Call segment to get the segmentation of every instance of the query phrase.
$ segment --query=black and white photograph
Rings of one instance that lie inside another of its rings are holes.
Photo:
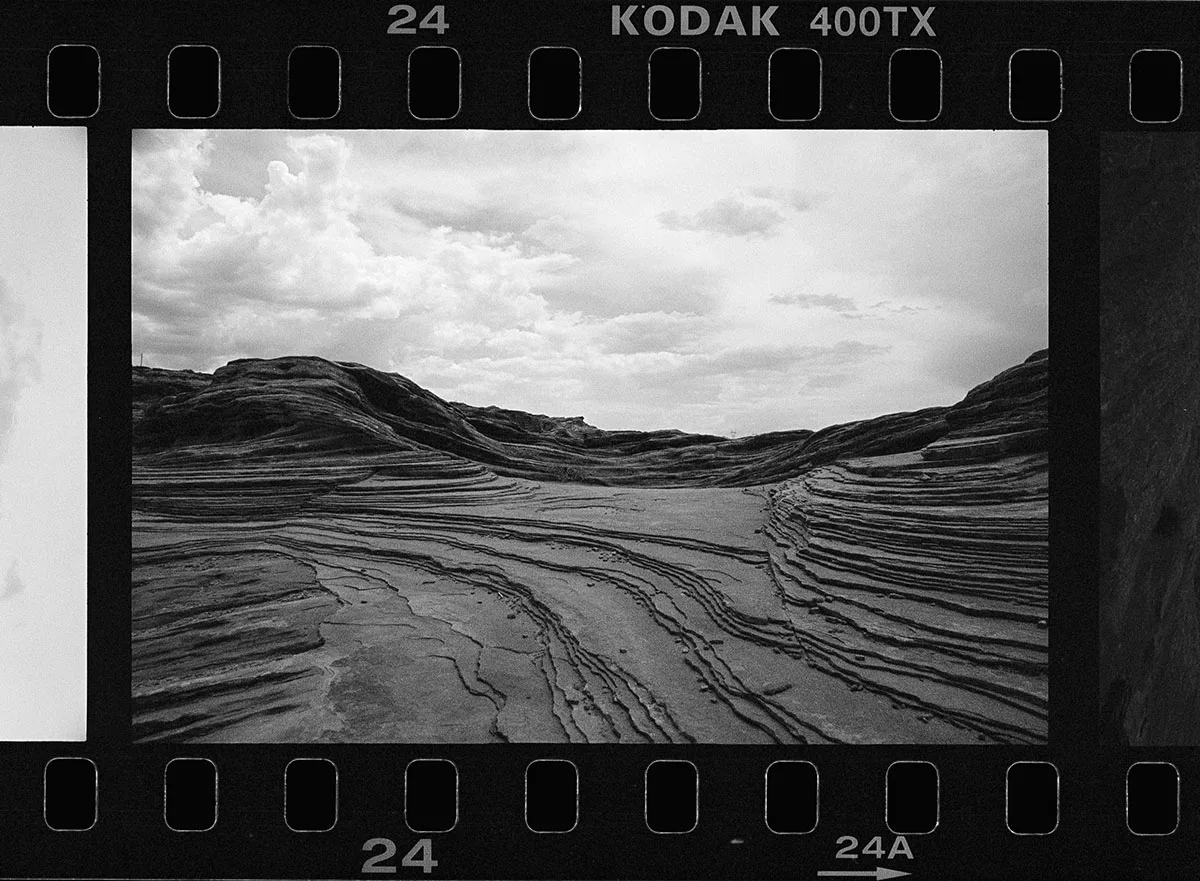
[[[1200,375],[1200,303],[1196,288],[1200,259],[1196,236],[1200,194],[1200,137],[1194,133],[1108,134],[1101,142],[1100,221],[1100,397],[1101,401],[1099,687],[1102,738],[1110,745],[1200,745],[1200,559],[1196,554],[1200,517]]]
[[[1047,743],[1049,618],[1048,443],[1048,140],[1046,131],[486,131],[134,130],[131,167],[132,735],[135,742],[1042,744]],[[24,515],[10,491],[0,498],[0,517]]]
[[[87,422],[88,361],[87,133],[83,128],[0,127],[0,672],[0,741],[84,741],[87,733]]]

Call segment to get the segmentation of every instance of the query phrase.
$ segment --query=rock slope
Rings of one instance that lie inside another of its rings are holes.
[[[582,421],[446,402],[402,377],[314,358],[236,361],[211,376],[138,368],[133,371],[134,464],[133,639],[135,736],[138,740],[476,742],[1045,742],[1046,734],[1047,564],[1046,354],[1042,352],[977,388],[957,405],[831,427],[733,440],[671,432],[605,432]]]
[[[133,367],[134,453],[148,462],[227,458],[236,444],[238,455],[302,455],[341,450],[364,452],[438,450],[481,464],[500,474],[534,479],[567,480],[605,485],[713,486],[752,486],[786,478],[849,453],[880,454],[917,449],[948,432],[945,408],[932,408],[831,427],[818,432],[786,431],[735,439],[670,431],[602,431],[578,418],[550,417],[444,401],[404,377],[353,364],[308,357],[293,357],[268,360],[248,359],[231,362],[203,382],[200,374]]]

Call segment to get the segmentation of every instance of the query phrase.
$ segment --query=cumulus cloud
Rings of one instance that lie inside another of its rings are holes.
[[[382,252],[367,240],[355,220],[361,192],[345,171],[352,151],[344,138],[326,135],[288,137],[288,158],[267,161],[265,194],[259,199],[208,192],[200,187],[196,172],[208,154],[204,134],[170,132],[134,159],[134,338],[156,363],[191,367],[206,353],[202,366],[209,370],[232,357],[275,355],[299,350],[334,357],[357,345],[362,361],[386,366],[421,356],[431,345],[469,348],[493,331],[528,325],[547,316],[545,301],[534,288],[573,262],[571,256],[550,250],[533,253],[508,237],[441,227],[423,228]]]
[[[197,193],[196,169],[204,162],[207,151],[203,132],[182,131],[144,135],[142,149],[132,151],[132,179],[138,183],[131,193],[131,222],[134,241],[178,233],[187,218],[202,206]]]

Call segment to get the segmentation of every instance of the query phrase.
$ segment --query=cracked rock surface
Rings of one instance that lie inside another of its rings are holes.
[[[832,427],[730,440],[672,432],[605,432],[581,421],[448,403],[401,377],[315,358],[235,361],[213,375],[137,368],[133,372],[133,684],[135,740],[225,741],[859,743],[1046,742],[1047,564],[1046,356],[1044,351],[979,387],[957,405]]]

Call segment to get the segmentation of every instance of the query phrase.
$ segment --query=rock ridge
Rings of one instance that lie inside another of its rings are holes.
[[[1012,434],[1016,425],[1044,433],[1047,359],[1045,350],[972,390],[956,405],[887,415],[819,429],[780,431],[735,439],[676,431],[606,431],[590,425],[581,417],[557,417],[445,401],[401,375],[383,373],[359,364],[308,357],[235,360],[211,374],[133,367],[133,435],[135,455],[148,463],[225,457],[236,444],[239,456],[434,450],[474,461],[507,476],[609,485],[686,486],[755,486],[791,478],[844,457],[885,455],[919,450],[941,439],[988,434]]]

